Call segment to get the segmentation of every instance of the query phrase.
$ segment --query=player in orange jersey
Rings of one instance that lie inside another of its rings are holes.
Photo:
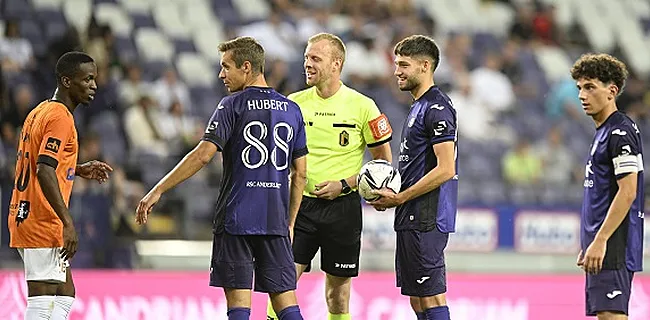
[[[87,104],[92,100],[97,89],[96,82],[97,68],[92,58],[83,52],[69,52],[60,57],[56,66],[57,88],[52,98],[42,102],[28,114],[23,126],[18,147],[15,181],[9,212],[10,247],[17,248],[24,262],[28,293],[28,300],[24,320],[39,320],[43,319],[62,320],[67,319],[75,296],[75,290],[68,262],[76,252],[78,238],[68,209],[68,205],[75,176],[97,180],[101,183],[106,181],[112,168],[103,162],[93,161],[77,165],[78,141],[72,112],[80,104]]]

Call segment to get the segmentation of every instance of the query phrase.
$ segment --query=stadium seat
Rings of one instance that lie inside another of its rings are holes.
[[[185,6],[184,15],[186,23],[193,32],[195,32],[203,28],[210,28],[219,27],[217,28],[222,29],[221,23],[212,10],[209,4],[202,0],[180,0],[183,1],[187,1],[192,3]]]
[[[111,29],[115,35],[124,36],[130,36],[133,26],[130,16],[125,13],[121,7],[115,4],[111,3],[101,3],[95,7],[95,17],[99,23],[103,23],[109,25]]]
[[[181,78],[189,86],[200,86],[211,87],[214,83],[216,79],[216,75],[214,70],[206,59],[199,55],[194,53],[180,53],[176,62],[176,67]]]
[[[5,1],[4,6],[4,10],[3,14],[4,18],[13,19],[22,19],[29,18],[32,13],[32,9],[28,1],[20,0],[22,1],[17,1]]]
[[[213,28],[209,28],[207,27],[193,32],[193,39],[195,48],[209,61],[213,63],[216,63],[220,61],[220,54],[217,48],[217,45],[225,40],[225,36],[223,32],[219,27],[213,26]]]
[[[595,51],[606,52],[610,52],[615,48],[616,40],[610,24],[602,14],[598,8],[590,5],[585,6],[581,6],[581,10],[576,10],[577,14],[577,21],[581,24],[583,29],[590,44]]]
[[[260,20],[267,18],[270,14],[271,9],[268,2],[263,0],[232,0],[232,4],[239,14],[239,17],[245,22],[249,22],[253,21]]]
[[[423,9],[436,23],[437,27],[443,30],[456,30],[460,31],[464,30],[467,31],[463,22],[465,20],[459,7],[448,1],[444,0],[422,0],[420,5]]]
[[[155,0],[118,0],[118,2],[125,10],[131,14],[149,14],[152,6],[152,2],[155,2]]]
[[[633,15],[639,18],[650,18],[650,2],[643,0],[623,0],[622,3],[624,3],[629,14]]]
[[[90,130],[97,133],[101,140],[102,153],[110,163],[123,164],[127,158],[126,151],[127,150],[124,136],[121,129],[122,127],[121,121],[116,112],[110,111],[105,111],[94,117],[89,125]]]
[[[65,2],[63,5],[63,12],[67,21],[72,25],[80,32],[87,30],[92,14],[92,0],[65,0]]]
[[[114,45],[119,56],[122,61],[134,61],[138,59],[138,53],[133,41],[133,40],[130,36],[124,37],[120,36],[116,36],[114,41]]]
[[[50,10],[54,9],[59,10],[61,7],[64,0],[31,0],[31,2],[35,10],[47,9]]]
[[[159,28],[169,37],[179,39],[189,39],[191,36],[190,29],[181,12],[182,7],[174,2],[167,2],[165,3],[157,4],[152,10],[154,20]]]
[[[175,51],[173,46],[166,36],[155,29],[151,28],[142,28],[135,31],[135,43],[139,53],[147,62],[171,62]]]
[[[565,78],[572,65],[572,63],[564,50],[554,46],[544,46],[539,48],[535,49],[535,56],[538,63],[545,74],[547,81],[551,83],[561,79]]]
[[[496,35],[503,38],[509,35],[511,25],[514,21],[515,17],[515,12],[509,5],[499,2],[495,1],[483,6],[481,13],[486,15],[487,21],[486,30],[490,31]]]
[[[155,22],[153,18],[149,13],[129,13],[133,22],[133,27],[136,28],[155,28],[156,26]]]

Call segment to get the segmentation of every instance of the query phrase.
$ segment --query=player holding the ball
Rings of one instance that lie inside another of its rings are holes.
[[[396,262],[397,287],[401,287],[401,293],[410,297],[411,306],[417,315],[417,319],[440,320],[450,320],[449,310],[446,304],[446,280],[444,254],[449,235],[455,228],[458,186],[456,153],[457,139],[457,116],[449,97],[434,84],[433,74],[439,62],[439,49],[431,38],[420,35],[413,35],[402,40],[394,47],[395,61],[395,74],[400,90],[410,92],[414,100],[402,130],[399,161],[399,171],[402,181],[400,193],[385,189],[374,191],[382,197],[370,203],[378,210],[396,206],[394,227],[397,233]]]

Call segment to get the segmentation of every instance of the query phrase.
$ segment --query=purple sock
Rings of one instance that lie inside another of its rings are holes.
[[[293,305],[295,306],[290,306],[284,309],[278,313],[278,319],[281,320],[303,320],[303,318],[300,312],[299,306],[297,305]]]
[[[426,320],[427,318],[425,313],[423,312],[416,312],[417,320]]]
[[[440,306],[436,307],[425,310],[426,318],[424,319],[431,320],[450,320],[450,316],[449,309],[447,306]]]
[[[249,320],[250,316],[251,310],[250,308],[232,308],[227,311],[228,319],[229,320]]]

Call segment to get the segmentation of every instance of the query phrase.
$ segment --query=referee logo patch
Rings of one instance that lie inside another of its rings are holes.
[[[387,118],[383,113],[380,116],[368,122],[370,128],[372,132],[374,140],[378,140],[392,133],[392,129],[389,122]]]
[[[349,133],[345,130],[341,132],[339,136],[339,144],[342,146],[347,146],[349,143]]]

